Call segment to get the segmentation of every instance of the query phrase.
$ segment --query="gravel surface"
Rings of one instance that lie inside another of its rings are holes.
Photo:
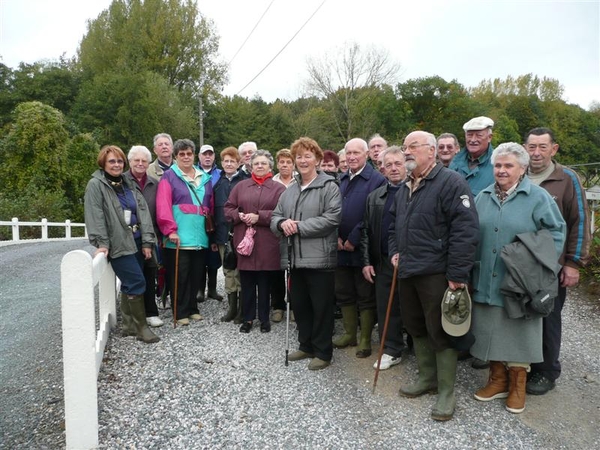
[[[572,290],[564,312],[563,374],[554,390],[542,397],[528,396],[526,412],[516,416],[505,411],[502,400],[485,403],[475,401],[471,395],[487,379],[487,372],[472,369],[466,361],[459,364],[456,388],[458,405],[454,420],[441,424],[428,418],[435,399],[434,395],[409,400],[396,395],[400,384],[416,377],[415,356],[406,354],[401,364],[380,373],[376,394],[372,394],[374,356],[361,361],[354,356],[355,349],[335,350],[332,367],[316,372],[306,370],[307,361],[292,362],[285,368],[285,322],[273,325],[272,333],[261,334],[257,323],[249,335],[238,333],[239,326],[219,322],[227,304],[209,300],[199,306],[205,320],[173,329],[171,322],[156,330],[162,341],[150,346],[112,332],[98,382],[100,441],[102,448],[174,449],[201,448],[309,448],[348,449],[387,448],[446,449],[481,448],[506,449],[595,449],[600,447],[598,424],[600,417],[600,302]],[[59,290],[42,261],[54,258],[54,271],[62,256],[48,256],[53,245],[67,251],[62,244],[36,244],[41,252],[37,256],[26,246],[10,247],[19,257],[1,247],[0,302],[4,320],[0,321],[1,448],[64,448],[61,354],[55,339],[60,332]],[[44,278],[37,290],[47,288],[46,295],[19,298],[20,287],[26,279],[38,280]],[[29,313],[45,301],[43,320]],[[40,327],[41,339],[27,340],[31,328]],[[294,325],[290,333],[291,351],[296,348]],[[16,300],[28,300],[32,305],[15,307]],[[169,310],[161,311],[161,318],[171,320]]]

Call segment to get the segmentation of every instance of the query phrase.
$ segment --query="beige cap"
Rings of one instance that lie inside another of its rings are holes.
[[[493,127],[494,125],[494,121],[487,117],[483,116],[479,116],[471,119],[463,125],[463,131],[478,131]]]

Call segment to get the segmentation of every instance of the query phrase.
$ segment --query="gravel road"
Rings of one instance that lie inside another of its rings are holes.
[[[439,424],[428,417],[435,398],[403,399],[396,394],[400,384],[415,377],[416,367],[413,355],[406,355],[400,365],[380,374],[376,394],[372,394],[374,356],[362,361],[354,357],[355,349],[335,350],[332,367],[316,373],[306,370],[307,361],[293,362],[285,368],[285,323],[274,324],[272,333],[261,334],[256,325],[249,335],[238,333],[238,326],[219,322],[226,305],[210,299],[199,307],[206,320],[176,330],[169,324],[156,330],[162,341],[150,346],[112,333],[99,378],[99,403],[100,439],[102,448],[190,449],[195,448],[254,448],[367,449],[374,448],[447,449],[600,449],[600,299],[592,299],[571,290],[564,313],[563,374],[554,390],[542,397],[528,396],[526,412],[516,416],[505,411],[501,400],[483,404],[472,399],[473,392],[487,380],[486,371],[472,370],[467,362],[459,363],[457,386],[458,405],[454,420]],[[0,248],[0,303],[3,319],[0,323],[0,448],[64,448],[59,287],[58,267],[63,254],[69,250],[87,247],[82,242],[46,243]],[[160,311],[164,319],[171,319],[170,311]],[[295,347],[295,332],[291,333],[292,351]]]

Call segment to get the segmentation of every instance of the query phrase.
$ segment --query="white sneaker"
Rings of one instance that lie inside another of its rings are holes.
[[[147,317],[146,320],[147,324],[151,327],[160,327],[164,325],[163,321],[157,316],[150,316],[152,317]]]
[[[387,354],[383,354],[381,360],[380,366],[380,370],[386,370],[393,366],[400,364],[401,360],[401,357],[393,357]],[[373,368],[377,370],[377,359],[374,363]]]

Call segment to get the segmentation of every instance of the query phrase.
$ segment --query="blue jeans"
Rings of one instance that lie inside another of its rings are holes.
[[[109,259],[116,276],[121,280],[121,292],[128,295],[140,295],[144,294],[146,287],[146,283],[139,259],[138,253]]]

